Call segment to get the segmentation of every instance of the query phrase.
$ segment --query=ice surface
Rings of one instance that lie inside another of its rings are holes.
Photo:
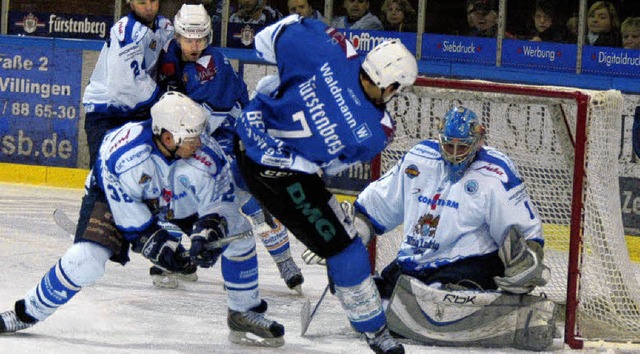
[[[55,354],[90,353],[356,353],[371,353],[365,341],[352,330],[336,297],[327,295],[304,337],[300,336],[300,312],[306,298],[288,289],[280,278],[276,266],[260,242],[258,242],[261,296],[269,302],[268,316],[286,327],[286,344],[280,348],[258,348],[238,346],[227,341],[228,330],[226,324],[226,297],[218,263],[211,269],[199,269],[198,274],[200,278],[196,283],[182,283],[178,289],[172,290],[154,288],[148,273],[150,263],[137,254],[131,254],[132,261],[124,267],[111,262],[107,266],[106,275],[97,283],[82,290],[67,304],[46,320],[29,329],[14,334],[0,335],[0,353],[51,353]],[[59,258],[72,243],[70,237],[53,222],[52,213],[57,208],[61,208],[75,221],[77,217],[83,190],[40,187],[36,186],[0,183],[0,312],[12,308],[14,303],[39,282],[42,276]],[[292,252],[306,279],[302,287],[313,307],[327,284],[324,266],[306,266],[299,257],[305,246],[292,238]],[[531,353],[526,351],[471,348],[437,348],[404,341],[406,353]],[[566,349],[559,340],[554,347],[554,352],[576,352]]]

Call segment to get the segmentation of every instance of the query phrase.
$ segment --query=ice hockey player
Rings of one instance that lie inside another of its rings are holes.
[[[335,286],[336,293],[353,328],[366,336],[368,345],[377,353],[404,353],[404,347],[389,334],[379,294],[370,275],[367,251],[333,195],[327,189],[319,173],[336,174],[352,164],[370,160],[386,146],[392,133],[392,120],[384,105],[400,90],[413,84],[417,76],[416,58],[398,41],[386,41],[375,47],[362,62],[353,46],[342,33],[317,20],[291,15],[257,33],[255,43],[259,57],[278,66],[278,76],[265,77],[259,82],[256,95],[245,109],[236,126],[242,143],[237,146],[237,160],[250,191],[268,211],[281,221],[296,237],[314,252],[327,259],[327,271]]]
[[[238,185],[244,193],[245,187],[234,160],[233,143],[236,136],[235,131],[236,118],[240,115],[242,109],[249,101],[246,84],[237,74],[226,57],[212,45],[211,19],[203,5],[184,4],[174,17],[175,39],[168,42],[160,58],[160,86],[167,90],[176,90],[184,93],[197,102],[203,104],[211,110],[209,131],[222,147],[232,161],[232,169]],[[300,292],[304,277],[291,255],[288,231],[277,219],[273,219],[271,226],[257,233],[276,264],[281,276],[289,288]],[[259,219],[264,219],[262,211],[253,198],[247,192],[246,198],[252,198],[242,207],[245,213]]]
[[[173,27],[169,19],[158,15],[160,0],[126,0],[131,9],[130,13],[115,23],[111,29],[109,37],[103,46],[94,69],[84,93],[82,102],[86,110],[85,127],[89,149],[90,168],[93,168],[101,142],[107,131],[131,121],[139,121],[149,119],[149,108],[157,101],[161,93],[156,83],[158,58],[165,43],[174,36]]]
[[[257,261],[251,221],[237,211],[241,205],[233,193],[235,188],[229,165],[220,147],[205,134],[208,112],[201,106],[181,93],[168,92],[151,109],[152,120],[129,123],[108,133],[101,147],[98,162],[90,180],[89,192],[83,199],[75,242],[34,288],[24,298],[17,301],[14,309],[0,314],[0,333],[13,332],[28,328],[50,316],[57,308],[65,304],[84,287],[94,283],[103,276],[108,259],[125,265],[129,260],[129,249],[142,255],[160,268],[175,271],[181,271],[191,259],[201,266],[210,268],[222,255],[222,274],[227,288],[229,339],[235,343],[252,345],[279,346],[284,344],[284,326],[263,317],[267,304],[259,298]],[[180,217],[186,214],[193,215],[190,226],[183,217],[181,224],[191,238],[191,247],[188,253],[166,230],[158,226],[158,220],[169,220],[176,215]],[[178,204],[179,200],[193,192],[189,199],[198,203]],[[249,339],[247,333],[260,337]]]
[[[543,244],[542,223],[513,162],[504,154],[483,144],[485,129],[473,111],[463,107],[454,107],[440,121],[437,140],[426,140],[416,145],[388,172],[363,190],[352,207],[344,205],[362,235],[382,234],[403,224],[404,238],[395,261],[385,268],[380,279],[376,279],[383,298],[391,298],[387,311],[388,327],[395,333],[430,345],[508,347],[532,350],[546,350],[553,342],[555,323],[554,303],[542,297],[528,294],[537,286],[545,286],[549,271],[543,262]]]

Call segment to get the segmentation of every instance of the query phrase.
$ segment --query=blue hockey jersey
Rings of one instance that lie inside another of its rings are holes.
[[[227,58],[218,50],[211,46],[206,47],[197,62],[182,62],[181,57],[181,48],[175,39],[168,42],[163,51],[160,60],[160,70],[159,81],[164,88],[172,85],[198,103],[205,103],[214,111],[230,111],[238,101],[243,106],[249,102],[246,84],[237,74]]]
[[[343,34],[319,21],[292,15],[268,27],[256,35],[256,48],[259,56],[269,62],[277,64],[280,83],[275,92],[258,92],[244,111],[237,125],[237,132],[244,144],[249,157],[260,164],[310,173],[315,173],[321,170],[329,174],[338,173],[354,163],[369,161],[385,147],[389,140],[382,125],[392,126],[390,114],[369,100],[360,83],[359,76],[361,62],[353,46]]]

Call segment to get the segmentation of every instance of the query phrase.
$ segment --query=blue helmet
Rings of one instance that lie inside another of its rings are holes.
[[[485,131],[474,112],[464,107],[459,106],[448,111],[440,123],[438,131],[438,137],[440,144],[440,150],[446,164],[450,168],[449,178],[454,183],[461,179],[467,168],[473,160],[481,144]]]

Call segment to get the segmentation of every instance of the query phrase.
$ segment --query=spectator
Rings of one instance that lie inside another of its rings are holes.
[[[471,31],[476,25],[475,21],[475,17],[473,13],[473,3],[468,1],[466,9],[467,11],[467,15],[468,31]]]
[[[615,8],[611,2],[607,1],[597,1],[589,8],[587,22],[588,33],[585,39],[585,44],[595,46],[620,47],[622,43],[620,32],[620,23]]]
[[[254,24],[267,25],[274,23],[281,19],[283,16],[279,11],[267,5],[265,5],[264,0],[238,0],[238,7],[236,12],[229,17],[229,22],[234,23]]]
[[[416,12],[415,10],[408,0],[385,0],[382,6],[382,14],[383,12],[382,22],[385,30],[389,31],[404,32],[416,32],[417,28],[417,23]]]
[[[297,14],[303,17],[312,18],[322,21],[325,21],[322,15],[319,11],[314,9],[309,2],[309,0],[288,0],[287,5],[289,10],[289,14]]]
[[[494,0],[468,0],[467,5],[467,15],[471,17],[471,21],[474,25],[471,29],[468,35],[475,37],[496,37],[497,31],[497,22],[498,16],[496,4]]]
[[[640,50],[640,17],[629,17],[625,19],[621,25],[622,41],[623,47],[626,49],[633,49]]]
[[[573,13],[567,20],[566,24],[567,36],[567,42],[570,43],[577,43],[578,33],[578,15],[577,13]]]
[[[347,14],[336,18],[331,22],[331,26],[337,28],[342,28],[364,30],[383,30],[384,28],[378,17],[369,12],[369,7],[370,5],[369,0],[343,0],[343,6]]]
[[[536,2],[536,6],[533,18],[534,26],[533,30],[529,38],[533,41],[565,42],[567,38],[565,27],[560,25],[561,23],[558,18],[555,6],[553,2],[549,0],[540,0]]]

